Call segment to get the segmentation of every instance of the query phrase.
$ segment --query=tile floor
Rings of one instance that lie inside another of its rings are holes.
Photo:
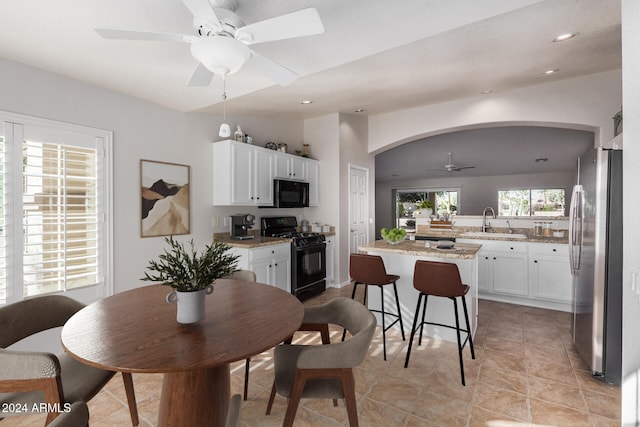
[[[493,427],[516,426],[620,426],[620,388],[593,379],[570,342],[570,314],[566,313],[481,300],[479,304],[479,324],[475,340],[476,360],[471,360],[469,352],[465,347],[466,387],[461,386],[456,345],[427,338],[420,347],[414,344],[409,368],[403,368],[408,342],[402,341],[399,331],[390,330],[387,334],[388,361],[383,361],[380,328],[374,338],[368,358],[355,372],[359,421],[362,426],[480,426]],[[243,426],[281,426],[285,411],[285,399],[278,395],[271,416],[264,415],[272,380],[272,352],[266,352],[253,358],[248,401],[244,402],[241,417]],[[89,403],[92,427],[129,426],[130,422],[121,377],[117,376]],[[348,426],[344,403],[334,408],[329,400],[303,400],[296,416],[295,426]],[[155,426],[156,420],[162,375],[133,375],[142,427]],[[43,425],[43,416],[30,416],[0,421],[2,427]],[[232,365],[232,393],[242,393],[245,363],[239,362]],[[351,287],[332,289],[307,304],[321,303],[338,295],[350,296]],[[298,333],[295,339],[300,342],[320,342],[314,334]],[[331,334],[334,341],[340,339],[341,329],[333,328]],[[412,319],[407,319],[408,329]]]

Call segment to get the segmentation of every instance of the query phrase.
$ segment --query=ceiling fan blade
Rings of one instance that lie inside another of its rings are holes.
[[[309,8],[265,20],[239,28],[236,32],[235,36],[241,41],[247,44],[253,44],[319,34],[324,32],[324,27],[316,9],[314,8]]]
[[[458,171],[466,169],[472,169],[476,167],[474,166],[459,166],[454,169],[456,171]]]
[[[209,86],[214,76],[214,73],[207,69],[204,65],[200,63],[193,73],[191,78],[188,83],[188,87],[200,87]]]
[[[214,25],[219,28],[220,26],[220,21],[213,8],[209,2],[209,0],[183,0],[183,2],[192,14],[194,18],[194,27],[197,28],[206,23],[210,23]]]
[[[159,41],[182,42],[190,43],[197,37],[182,34],[158,32],[151,32],[124,30],[109,29],[101,28],[95,28],[95,31],[102,37],[107,39],[130,40]]]
[[[258,71],[273,80],[281,86],[287,86],[297,79],[299,75],[293,71],[251,50],[251,65]]]

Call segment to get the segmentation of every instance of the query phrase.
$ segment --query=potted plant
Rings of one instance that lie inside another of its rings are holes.
[[[240,256],[227,253],[229,246],[223,243],[217,242],[206,246],[202,253],[198,254],[191,239],[189,250],[171,236],[164,239],[170,245],[157,259],[149,261],[143,280],[148,281],[159,282],[163,285],[171,287],[175,290],[167,295],[167,303],[177,303],[177,322],[182,323],[194,323],[204,318],[205,310],[204,296],[213,293],[213,283],[216,279],[230,274],[236,270],[238,257]]]
[[[429,216],[433,213],[434,204],[429,200],[425,198],[418,206],[422,211],[422,215]]]

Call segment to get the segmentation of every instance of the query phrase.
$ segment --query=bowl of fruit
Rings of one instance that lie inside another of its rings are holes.
[[[397,228],[388,229],[383,227],[380,232],[384,240],[393,245],[398,244],[405,239],[407,234],[406,230]]]

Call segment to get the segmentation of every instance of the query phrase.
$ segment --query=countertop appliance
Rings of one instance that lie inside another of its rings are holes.
[[[237,239],[242,240],[255,238],[253,235],[249,234],[249,230],[254,226],[255,220],[254,215],[250,214],[236,214],[231,216],[231,224],[230,237],[233,239]]]
[[[303,301],[326,290],[326,248],[325,237],[322,233],[299,232],[296,217],[292,216],[261,217],[261,236],[292,238],[291,253],[291,292],[299,299]]]
[[[574,288],[573,319],[572,331],[574,344],[594,375],[609,383],[621,384],[622,343],[622,151],[600,148],[587,150],[578,160],[578,180],[573,189],[570,210],[569,238],[570,262]]]
[[[305,182],[276,179],[274,181],[274,207],[281,208],[294,208],[309,207],[309,183]]]

